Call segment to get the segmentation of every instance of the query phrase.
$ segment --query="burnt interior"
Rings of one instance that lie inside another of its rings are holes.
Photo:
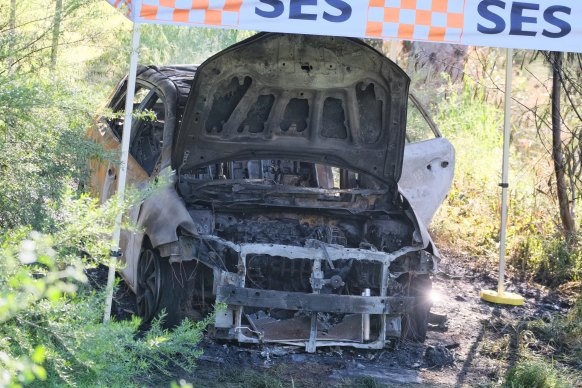
[[[154,115],[152,116],[139,117],[135,122],[133,127],[137,128],[132,136],[129,152],[150,176],[153,172],[156,165],[159,161],[162,151],[163,137],[163,133],[165,121],[165,112],[163,100],[159,98],[157,94],[153,94],[144,109]]]
[[[310,281],[312,266],[312,261],[308,259],[289,259],[281,257],[266,255],[254,255],[247,259],[247,285],[252,288],[268,289],[291,292],[312,292]],[[377,263],[352,260],[342,260],[333,263],[333,268],[327,263],[323,263],[323,269],[325,279],[338,279],[338,281],[324,286],[321,292],[326,294],[349,295],[361,295],[364,289],[369,288],[378,291],[381,281],[381,265]]]
[[[205,228],[223,239],[237,243],[273,243],[286,245],[305,246],[308,240],[316,240],[349,248],[362,248],[393,252],[407,245],[411,245],[414,228],[413,222],[405,215],[405,205],[387,189],[378,188],[378,184],[369,184],[370,178],[364,180],[364,174],[326,165],[296,160],[271,160],[256,160],[231,161],[209,165],[203,168],[182,172],[178,184],[178,190],[192,211],[212,211],[212,217],[203,217],[199,214],[192,214],[195,220],[212,223]]]
[[[331,246],[364,250],[375,250],[390,253],[413,244],[414,223],[405,215],[403,203],[395,202],[390,190],[368,189],[362,186],[362,174],[330,166],[295,160],[245,160],[217,163],[181,174],[178,187],[193,217],[207,233],[236,244],[273,244],[302,247]],[[309,257],[293,259],[269,254],[251,254],[246,257],[246,287],[278,291],[310,293],[314,291],[311,281],[314,260]],[[322,261],[321,268],[326,284],[317,292],[341,295],[361,295],[367,290],[373,295],[381,295],[382,263],[366,260],[344,259],[333,261]],[[238,255],[215,241],[197,239],[193,250],[198,258],[208,266],[238,274]],[[398,261],[398,270],[412,264]],[[402,288],[391,287],[390,294],[398,294]],[[272,311],[271,316],[281,318],[281,312]],[[247,313],[255,313],[259,310],[246,308]]]
[[[202,236],[192,238],[191,252],[202,266],[198,276],[204,277],[204,281],[197,280],[190,299],[193,309],[209,311],[213,303],[213,268],[235,274],[241,274],[240,254],[219,241],[226,241],[236,244],[257,244],[304,247],[325,249],[330,246],[390,253],[419,242],[413,239],[416,226],[406,213],[407,205],[391,190],[364,173],[303,160],[261,159],[257,160],[233,160],[180,171],[177,187],[192,216],[206,234],[216,236],[222,240],[207,239]],[[245,257],[244,283],[246,288],[294,293],[316,293],[349,296],[409,296],[411,292],[408,275],[388,279],[386,293],[382,292],[383,265],[377,261],[362,259],[321,260],[322,285],[316,290],[313,281],[314,262],[312,257],[293,258],[272,254],[251,254]],[[362,314],[310,313],[305,311],[270,308],[242,307],[242,319],[244,324],[261,332],[265,339],[280,341],[309,339],[314,319],[318,340],[366,342],[377,341],[382,320],[380,315],[369,315],[370,336],[365,340],[362,333],[364,318]],[[419,260],[419,253],[415,252],[395,260],[389,267],[389,273],[407,274],[411,271],[423,272]],[[337,126],[328,133],[340,134],[342,126]]]

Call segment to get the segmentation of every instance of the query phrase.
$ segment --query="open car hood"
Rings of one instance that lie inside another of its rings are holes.
[[[368,173],[394,188],[401,174],[406,124],[406,115],[409,78],[399,67],[383,55],[360,40],[347,38],[269,33],[262,33],[228,48],[207,60],[198,68],[173,148],[172,165],[180,173],[192,171],[212,163],[230,160],[285,159],[326,164]]]

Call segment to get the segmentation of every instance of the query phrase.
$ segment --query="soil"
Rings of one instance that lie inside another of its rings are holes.
[[[507,290],[521,294],[527,300],[522,307],[495,305],[481,300],[479,294],[482,289],[497,289],[496,269],[487,270],[476,266],[471,258],[446,250],[441,253],[443,258],[433,284],[437,296],[432,310],[431,325],[425,343],[399,342],[391,348],[378,351],[363,351],[346,348],[323,348],[310,355],[300,348],[281,346],[245,346],[230,342],[217,342],[208,337],[200,345],[204,352],[194,375],[186,375],[176,371],[173,381],[183,380],[201,387],[310,387],[361,386],[366,387],[389,386],[497,386],[502,384],[508,372],[515,363],[518,350],[528,344],[517,328],[520,322],[541,319],[549,319],[558,314],[565,314],[574,302],[571,294],[551,292],[539,286],[508,278],[506,284]],[[128,318],[134,311],[132,292],[122,285],[118,290],[113,311],[119,318]],[[171,382],[162,379],[154,385]]]

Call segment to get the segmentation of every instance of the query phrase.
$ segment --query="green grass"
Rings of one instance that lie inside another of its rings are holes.
[[[285,383],[278,377],[268,372],[261,372],[250,370],[229,370],[217,377],[215,387],[249,388],[277,388],[290,387],[292,382]],[[203,384],[205,385],[210,384],[206,380]]]
[[[539,360],[527,360],[519,363],[513,368],[509,372],[506,380],[505,387],[510,388],[559,388],[574,387],[570,383],[563,378],[553,365],[547,362]]]

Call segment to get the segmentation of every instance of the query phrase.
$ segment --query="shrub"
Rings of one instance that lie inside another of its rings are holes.
[[[96,201],[87,197],[76,200],[67,198],[62,201],[66,206],[58,218],[59,235],[51,236],[22,229],[0,236],[0,339],[0,386],[18,386],[31,383],[41,386],[137,386],[147,382],[151,374],[170,376],[171,371],[177,368],[191,372],[200,353],[195,345],[201,340],[203,330],[212,321],[213,315],[198,323],[186,320],[173,331],[163,330],[160,319],[154,321],[148,333],[139,333],[140,320],[136,318],[128,321],[113,321],[107,324],[101,324],[105,298],[102,292],[90,288],[86,283],[84,269],[106,259],[107,244],[113,224],[113,216],[120,207],[112,203],[102,207],[97,206]],[[94,254],[92,261],[79,257],[82,251]]]
[[[573,386],[560,377],[556,369],[550,364],[546,362],[537,360],[527,360],[519,363],[509,371],[506,381],[505,386],[509,388],[549,388],[569,387]]]
[[[581,279],[582,275],[582,253],[579,246],[576,242],[565,238],[561,235],[543,235],[535,232],[518,239],[515,244],[511,262],[510,263],[513,267],[521,272],[523,277],[530,278],[544,285],[555,287],[570,281],[577,281]]]

